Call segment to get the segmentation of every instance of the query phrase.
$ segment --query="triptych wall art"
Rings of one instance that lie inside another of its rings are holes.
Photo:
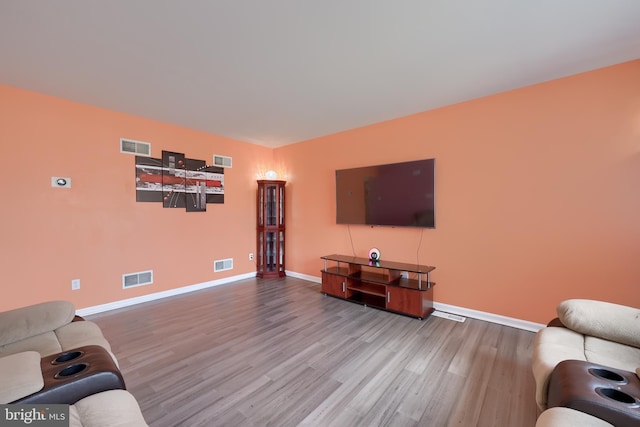
[[[162,202],[164,208],[184,208],[188,212],[205,212],[207,203],[224,203],[224,168],[213,166],[207,166],[204,160],[189,159],[182,153],[162,151],[162,159],[136,156],[136,202]]]

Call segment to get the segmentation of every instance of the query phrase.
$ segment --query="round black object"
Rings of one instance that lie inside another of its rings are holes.
[[[597,377],[611,381],[619,383],[627,383],[626,379],[621,375],[615,372],[611,371],[607,369],[597,368],[592,368],[588,370],[591,374]]]
[[[79,357],[84,354],[82,351],[70,351],[61,354],[50,363],[54,364],[58,364],[67,362],[75,359]]]
[[[376,262],[380,260],[380,252],[378,248],[371,248],[371,250],[369,252],[369,260],[372,262]]]
[[[55,375],[55,378],[59,379],[76,375],[80,373],[85,370],[88,366],[87,364],[83,363],[79,363],[77,364],[71,365],[63,369]]]
[[[608,388],[599,388],[595,391],[612,400],[630,405],[636,404],[636,399],[632,396],[626,393],[616,389]]]

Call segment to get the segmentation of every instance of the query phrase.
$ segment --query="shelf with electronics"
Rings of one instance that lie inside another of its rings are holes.
[[[380,260],[379,254],[372,251],[369,258],[358,257],[334,254],[321,257],[324,261],[324,267],[322,271],[322,293],[328,295],[369,306],[422,319],[428,316],[433,310],[433,288],[436,284],[430,281],[430,273],[436,268],[431,266]],[[414,278],[404,277],[403,272],[408,276],[414,276]]]

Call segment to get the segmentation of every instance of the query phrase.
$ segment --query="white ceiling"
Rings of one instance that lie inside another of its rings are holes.
[[[0,0],[0,83],[267,146],[276,147],[634,59],[640,58],[640,0],[146,0]]]

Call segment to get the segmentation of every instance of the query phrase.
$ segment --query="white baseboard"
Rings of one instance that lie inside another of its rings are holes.
[[[84,308],[77,310],[76,314],[80,316],[87,316],[142,303],[170,297],[225,284],[255,277],[257,273],[253,272],[251,273],[243,274],[193,285],[178,288],[150,294],[100,305]]]
[[[320,284],[321,282],[321,277],[319,277],[303,274],[290,271],[287,270],[285,271],[287,276],[297,278],[308,281]]]
[[[246,279],[255,277],[256,272],[244,274],[178,288],[109,303],[80,309],[76,313],[80,316],[87,316],[142,303],[170,297]],[[545,325],[514,318],[499,315],[455,306],[436,302],[434,302],[434,308],[439,311],[476,319],[507,326],[529,331],[536,332],[545,327]],[[305,274],[290,271],[286,271],[287,276],[297,278],[315,283],[321,283],[321,278]]]
[[[528,321],[475,310],[455,306],[436,302],[434,302],[434,308],[439,311],[476,319],[498,324],[528,331],[536,332],[545,327],[545,325]]]

